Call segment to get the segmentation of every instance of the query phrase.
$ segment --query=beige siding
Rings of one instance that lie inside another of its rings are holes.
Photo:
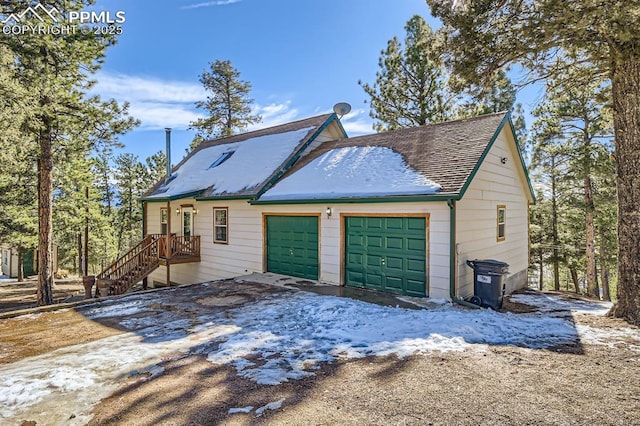
[[[428,269],[429,273],[429,296],[433,298],[449,298],[449,210],[445,203],[397,203],[363,204],[339,204],[331,205],[333,212],[331,218],[326,217],[326,204],[302,205],[271,205],[253,206],[242,200],[216,202],[210,201],[193,203],[198,212],[196,217],[194,235],[201,235],[201,248],[202,254],[200,263],[182,264],[171,266],[171,282],[178,284],[200,282],[233,277],[256,272],[264,272],[263,260],[263,213],[284,214],[297,213],[320,214],[320,280],[326,283],[339,285],[342,281],[341,272],[342,267],[341,214],[393,214],[428,213],[430,217]],[[213,207],[229,207],[229,244],[213,244]],[[148,229],[151,234],[159,229],[159,208],[167,203],[150,203],[148,209]],[[150,283],[156,281],[166,283],[166,267],[161,267],[150,276]],[[173,215],[172,220],[176,220],[175,207],[185,202],[172,202]]]
[[[508,263],[510,273],[507,278],[509,292],[526,285],[526,271],[528,267],[528,187],[521,170],[520,161],[507,126],[498,137],[474,178],[463,198],[457,205],[457,234],[458,270],[457,291],[459,296],[466,297],[473,294],[473,270],[465,264],[467,259],[497,259]],[[506,205],[506,234],[504,241],[497,241],[497,205]],[[501,161],[502,157],[508,159],[504,165]]]

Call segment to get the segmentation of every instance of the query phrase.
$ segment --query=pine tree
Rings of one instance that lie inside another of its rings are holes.
[[[596,255],[595,202],[594,196],[593,172],[596,167],[595,161],[598,151],[606,150],[606,137],[611,134],[610,115],[606,113],[607,108],[606,103],[610,97],[610,86],[602,79],[595,79],[579,87],[566,84],[566,80],[583,79],[589,70],[581,67],[574,67],[559,81],[551,78],[547,86],[546,102],[534,112],[538,119],[539,132],[554,134],[569,144],[570,164],[571,172],[581,184],[579,190],[582,194],[582,200],[575,202],[577,207],[581,207],[584,214],[586,271],[587,293],[594,297],[599,297],[597,278]]]
[[[388,41],[387,48],[380,53],[379,64],[380,69],[376,74],[376,82],[372,85],[359,81],[358,83],[370,97],[370,115],[374,120],[374,130],[380,131],[419,126],[425,124],[445,121],[453,115],[454,96],[447,86],[447,72],[442,56],[442,44],[444,40],[440,31],[433,31],[423,18],[417,15],[409,20],[405,26],[406,36],[403,44],[395,37]]]
[[[635,324],[640,324],[640,270],[637,265],[640,254],[640,208],[637,190],[640,186],[640,128],[637,124],[640,113],[640,47],[640,16],[637,3],[617,0],[585,0],[577,2],[518,0],[495,1],[477,0],[426,0],[435,16],[441,18],[450,36],[448,46],[453,51],[454,67],[457,73],[472,81],[485,79],[506,65],[517,63],[529,70],[528,81],[554,76],[560,78],[566,74],[566,70],[582,64],[588,64],[590,72],[586,79],[572,82],[576,87],[602,77],[607,78],[611,83],[613,106],[618,207],[618,300],[611,313]],[[555,66],[559,54],[567,60],[565,68]]]
[[[191,145],[191,150],[204,140],[232,135],[252,124],[261,122],[261,116],[252,113],[253,99],[248,97],[252,86],[249,82],[241,80],[239,71],[235,69],[230,61],[217,60],[210,64],[210,71],[204,71],[200,76],[199,80],[208,93],[207,100],[195,102],[197,107],[205,110],[208,116],[197,120],[190,124],[190,129],[196,130],[197,134]]]
[[[38,216],[39,230],[38,243],[39,275],[37,297],[39,305],[52,304],[53,264],[53,174],[55,163],[54,155],[66,152],[81,152],[98,142],[113,143],[115,134],[124,132],[136,123],[126,116],[126,108],[121,108],[113,103],[102,103],[97,97],[87,98],[86,94],[93,82],[88,77],[97,71],[103,62],[106,49],[115,43],[115,35],[97,35],[90,31],[78,31],[65,34],[22,34],[18,35],[0,34],[0,44],[8,47],[12,55],[12,65],[15,69],[15,80],[19,86],[29,89],[26,98],[31,102],[30,117],[22,122],[21,131],[37,141],[38,203]],[[79,11],[92,4],[90,0],[40,1],[45,8],[52,7],[66,12]],[[10,1],[0,4],[0,10],[4,16],[24,8],[24,2]]]

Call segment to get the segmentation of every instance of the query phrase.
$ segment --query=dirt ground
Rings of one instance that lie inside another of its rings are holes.
[[[393,356],[340,361],[323,365],[314,376],[273,386],[261,385],[238,376],[233,367],[211,363],[202,355],[191,355],[168,359],[162,363],[164,373],[150,378],[144,375],[123,377],[119,390],[95,407],[90,425],[247,425],[260,424],[305,425],[476,425],[483,424],[640,425],[640,352],[632,345],[578,345],[540,350],[508,346],[489,346],[486,351],[457,352],[416,355],[402,359]],[[26,316],[22,327],[7,328],[0,319],[0,339],[5,363],[65,346],[126,332],[108,322],[91,320],[73,310],[55,314],[43,313],[34,320]],[[575,316],[575,323],[613,330],[631,327],[624,322],[605,317]],[[226,295],[219,299],[231,305],[246,303],[278,290],[260,287],[254,294]],[[283,399],[282,406],[258,416],[256,412],[229,414],[229,408],[259,406]],[[535,311],[533,307],[507,302],[504,308],[517,313]],[[209,308],[224,309],[225,305],[211,301]],[[192,298],[188,290],[179,294],[185,300]]]
[[[33,308],[37,306],[36,290],[37,282],[37,276],[26,277],[25,282],[18,282],[15,280],[0,280],[0,313],[13,311],[23,309]],[[84,299],[84,288],[82,284],[82,280],[76,277],[70,277],[68,278],[55,280],[53,288],[53,298],[55,303],[62,303],[76,301]]]

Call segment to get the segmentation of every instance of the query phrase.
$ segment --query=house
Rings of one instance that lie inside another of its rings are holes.
[[[526,286],[528,262],[528,206],[535,201],[525,165],[518,149],[509,114],[499,113],[474,118],[349,138],[334,113],[204,143],[174,168],[170,178],[156,184],[143,198],[147,257],[160,257],[148,273],[151,286],[192,283],[233,277],[255,272],[272,272],[333,284],[368,288],[413,296],[457,300],[473,295],[473,272],[465,263],[467,259],[488,258],[503,260],[510,265],[506,283],[508,292]]]
[[[22,263],[24,277],[37,274],[38,268],[37,262],[38,258],[38,253],[37,249],[23,251],[21,257],[19,254],[18,249],[12,248],[8,247],[0,247],[0,275],[4,275],[13,278],[17,278],[19,275],[19,267],[21,261]],[[53,244],[53,258],[54,270],[57,270],[57,245]]]
[[[18,277],[18,265],[19,267],[18,251],[14,249],[6,247],[0,247],[0,275],[8,276],[9,278],[13,278]]]

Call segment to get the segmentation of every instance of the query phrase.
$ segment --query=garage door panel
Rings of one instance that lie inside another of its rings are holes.
[[[407,229],[410,230],[426,230],[426,221],[422,218],[407,218]]]
[[[369,249],[376,248],[382,248],[384,247],[383,243],[384,241],[382,237],[373,235],[370,235],[366,237],[366,245]]]
[[[382,278],[380,274],[372,273],[367,273],[366,276],[366,280],[365,285],[368,287],[372,287],[376,289],[382,289]]]
[[[406,241],[407,246],[407,250],[411,251],[424,252],[425,248],[425,239],[413,238],[407,238]]]
[[[387,249],[392,249],[403,250],[404,248],[404,244],[405,240],[401,237],[387,237],[386,239],[386,243],[385,245]]]
[[[426,296],[426,219],[422,217],[345,217],[345,284],[350,285],[417,296]]]
[[[385,288],[387,291],[398,292],[402,293],[403,291],[403,279],[402,277],[390,276],[386,276]]]
[[[401,218],[391,218],[391,217],[386,219],[386,229],[390,231],[397,230],[403,230],[405,221]]]
[[[424,259],[407,259],[406,266],[406,270],[410,272],[422,273],[426,272],[426,264]]]
[[[395,270],[402,271],[404,268],[404,263],[405,263],[403,258],[395,257],[387,257],[386,260],[386,266],[388,270]]]
[[[407,287],[406,294],[410,296],[413,296],[420,297],[424,296],[424,282],[420,280],[414,280],[408,279],[407,282]]]

